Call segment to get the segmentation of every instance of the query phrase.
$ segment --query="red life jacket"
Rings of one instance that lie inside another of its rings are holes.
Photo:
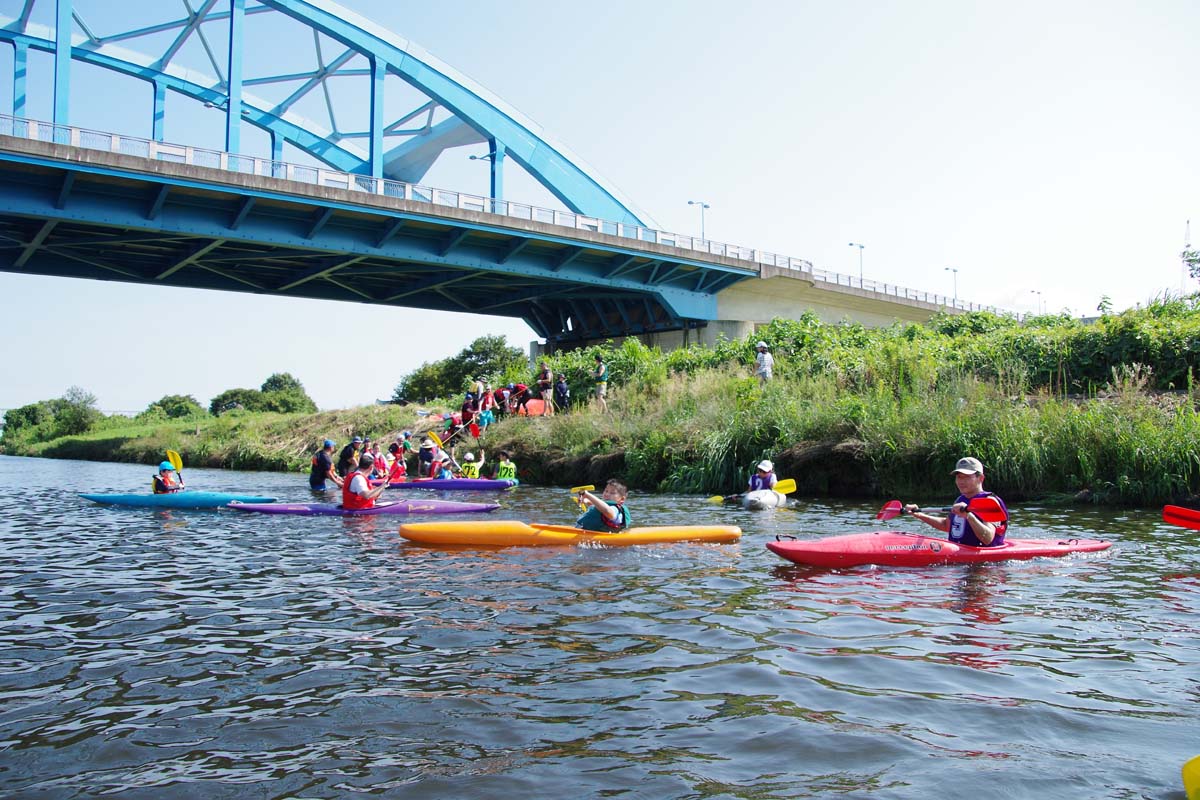
[[[342,505],[344,509],[351,510],[370,508],[374,506],[375,502],[374,498],[367,499],[351,491],[351,485],[356,474],[362,476],[367,482],[367,488],[370,489],[370,483],[366,476],[360,472],[356,471],[347,475],[342,487]]]
[[[406,467],[402,453],[398,453],[389,470],[388,479],[389,482],[398,482],[406,477]]]

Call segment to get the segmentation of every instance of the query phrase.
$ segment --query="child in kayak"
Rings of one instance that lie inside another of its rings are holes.
[[[774,470],[773,462],[769,460],[764,459],[757,464],[755,473],[751,475],[748,481],[748,491],[755,491],[774,488],[778,480]]]
[[[625,504],[628,492],[626,485],[618,480],[610,478],[602,494],[599,498],[590,491],[585,490],[580,493],[580,505],[591,506],[576,521],[576,527],[591,531],[613,533],[629,528],[629,514]]]
[[[949,540],[957,544],[979,547],[994,547],[1003,545],[1008,522],[1007,508],[997,495],[983,491],[984,467],[978,459],[965,456],[958,461],[953,473],[959,494],[951,509],[950,516],[943,517],[926,514],[915,504],[906,504],[905,509],[915,518],[938,530],[949,534]],[[971,500],[988,497],[995,500],[1003,511],[1004,519],[999,522],[986,522],[967,508]]]
[[[152,486],[153,494],[165,494],[179,492],[185,488],[182,478],[175,470],[171,462],[164,461],[159,464],[159,472],[153,477]]]
[[[474,454],[469,452],[464,455],[462,464],[460,465],[461,477],[466,478],[479,478],[481,470],[485,461],[485,451],[481,450],[478,461],[476,461]]]

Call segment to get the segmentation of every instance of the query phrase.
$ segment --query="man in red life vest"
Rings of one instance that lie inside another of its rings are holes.
[[[374,488],[370,487],[368,477],[374,467],[374,458],[368,453],[364,453],[359,457],[358,467],[356,471],[347,476],[342,488],[342,507],[347,510],[355,510],[373,507],[377,498],[389,487],[386,481]]]

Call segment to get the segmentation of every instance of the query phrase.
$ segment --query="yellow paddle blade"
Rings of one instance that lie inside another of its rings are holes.
[[[712,503],[724,503],[724,496],[718,495],[707,497],[707,502]]]
[[[583,486],[572,487],[569,491],[573,494],[577,494],[584,491],[593,491],[596,487],[593,485],[585,485]]]
[[[1200,755],[1192,758],[1183,765],[1182,770],[1182,776],[1185,792],[1188,800],[1200,800]]]
[[[773,490],[783,494],[789,494],[795,492],[797,489],[797,485],[794,479],[788,479],[778,480]]]
[[[443,447],[443,442],[436,432],[432,431],[427,432],[427,436],[439,447]]]
[[[173,450],[168,449],[166,452],[167,459],[173,466],[174,470],[179,471],[182,467],[182,460],[180,454]]]

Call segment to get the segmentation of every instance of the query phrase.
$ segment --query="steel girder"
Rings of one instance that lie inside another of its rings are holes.
[[[583,241],[469,220],[412,211],[403,212],[296,194],[118,169],[92,160],[73,162],[0,150],[0,271],[122,281],[520,317],[552,345],[695,327],[716,316],[715,292],[746,277],[745,271],[646,252],[614,242]]]
[[[532,123],[491,93],[408,41],[327,0],[221,0],[203,0],[197,9],[185,2],[186,16],[156,25],[96,35],[79,14],[72,11],[72,0],[26,0],[17,18],[0,16],[0,38],[15,47],[14,114],[22,116],[26,89],[25,54],[29,48],[55,53],[54,122],[66,125],[70,59],[57,56],[69,48],[71,58],[145,80],[154,85],[153,132],[161,137],[164,93],[169,90],[225,111],[227,122],[227,149],[238,153],[240,125],[245,122],[267,131],[272,136],[272,154],[276,159],[285,140],[336,170],[416,181],[437,154],[450,147],[479,142],[491,145],[492,195],[500,199],[504,158],[511,157],[571,210],[593,217],[654,227],[653,221],[637,210],[610,185]],[[273,12],[283,14],[312,30],[318,66],[312,71],[281,75],[244,75],[242,52],[245,17]],[[329,97],[332,77],[360,77],[370,82],[371,105],[369,131],[339,132]],[[383,113],[383,83],[393,75],[425,95],[429,101],[399,114]],[[173,60],[190,37],[202,39],[216,77],[179,65]],[[298,99],[318,89],[325,93],[331,123],[327,127],[299,116],[291,109]],[[285,83],[299,85],[286,100],[274,104],[244,91],[250,87]],[[128,48],[126,44],[164,33],[175,32],[171,45],[157,57]],[[56,2],[55,28],[30,23],[34,2]],[[228,55],[224,70],[209,41],[212,26],[220,26]],[[324,55],[319,33],[347,49],[330,60]],[[434,123],[434,111],[447,110],[451,118]],[[408,137],[402,145],[387,147],[387,140],[397,136]],[[367,139],[366,152],[354,144],[356,139]]]

